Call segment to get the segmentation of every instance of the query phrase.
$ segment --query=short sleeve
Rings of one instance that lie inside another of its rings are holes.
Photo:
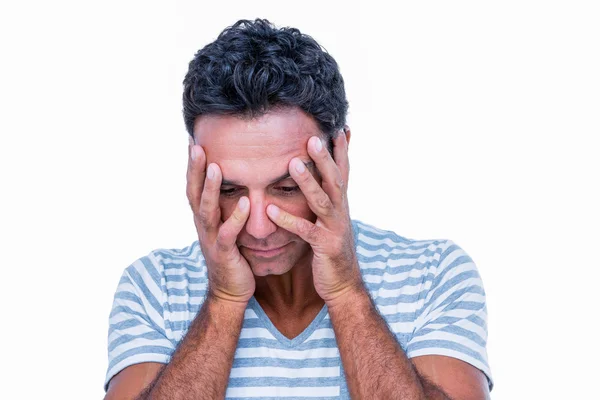
[[[426,277],[421,302],[422,306],[417,311],[414,331],[407,345],[407,354],[409,358],[426,355],[442,355],[456,358],[466,362],[481,370],[487,377],[490,391],[493,385],[486,348],[487,340],[487,317],[486,298],[483,284],[475,264],[466,252],[452,241],[447,241],[438,263],[431,266]],[[427,282],[432,282],[427,290]]]
[[[155,258],[150,255],[137,260],[125,270],[118,284],[109,318],[108,345],[108,368],[104,385],[106,392],[110,379],[123,369],[136,363],[149,362],[167,363],[176,346],[167,338],[164,327],[162,293],[162,278]]]

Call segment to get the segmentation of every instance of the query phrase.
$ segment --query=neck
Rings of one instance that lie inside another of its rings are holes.
[[[324,303],[317,293],[314,286],[312,271],[312,251],[310,251],[295,265],[287,272],[281,275],[255,276],[256,284],[256,288],[254,296],[264,309],[279,315],[298,316],[304,314],[307,310],[311,310],[316,307],[320,308]]]

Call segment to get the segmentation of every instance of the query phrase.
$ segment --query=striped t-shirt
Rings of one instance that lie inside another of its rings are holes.
[[[377,308],[409,358],[424,355],[444,355],[462,360],[485,372],[491,390],[493,385],[486,352],[487,332],[487,315],[484,289],[474,261],[458,246],[450,240],[411,240],[357,221],[352,220],[357,256],[364,282]],[[207,290],[207,271],[198,240],[183,249],[157,249],[132,263],[124,272],[118,285],[109,319],[108,346],[108,367],[105,383],[105,391],[111,378],[126,367],[143,362],[167,363],[202,305]],[[326,304],[309,326],[297,337],[290,340],[277,330],[253,296],[247,306],[226,392],[226,399],[260,399],[291,398],[349,399],[349,391]]]

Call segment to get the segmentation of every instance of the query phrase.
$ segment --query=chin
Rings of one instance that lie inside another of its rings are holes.
[[[278,262],[265,262],[258,261],[254,262],[249,262],[251,268],[254,275],[257,276],[278,275],[282,275],[288,272],[293,268],[293,264]]]
[[[256,257],[248,257],[247,260],[255,276],[282,275],[288,272],[296,265],[297,261],[293,254],[283,254],[277,257],[271,259],[267,259]]]
[[[271,258],[256,257],[251,253],[246,251],[242,251],[242,255],[246,258],[255,276],[282,275],[287,273],[295,267],[306,254],[306,249],[297,246],[291,245],[291,247],[284,253]]]

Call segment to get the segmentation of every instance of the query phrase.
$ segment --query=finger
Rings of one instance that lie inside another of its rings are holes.
[[[348,149],[348,145],[345,128],[338,133],[337,137],[333,139],[334,145],[334,160],[339,170],[343,180],[347,185],[349,178],[349,164]]]
[[[325,148],[320,138],[315,136],[309,140],[308,149],[308,153],[313,160],[321,175],[322,179],[322,185],[323,189],[335,206],[341,206],[344,200],[345,186],[344,181],[338,168],[330,154]]]
[[[244,226],[249,216],[249,199],[243,195],[239,200],[237,205],[230,217],[223,223],[219,229],[219,232],[217,236],[217,245],[222,250],[228,251],[236,244],[237,238]]]
[[[221,180],[222,178],[220,169],[217,164],[212,163],[207,167],[205,180],[200,203],[198,217],[201,225],[210,236],[215,235],[219,226],[221,216],[219,203]]]
[[[313,246],[321,245],[325,239],[325,237],[321,228],[307,220],[293,215],[281,209],[273,204],[269,204],[266,210],[269,217],[275,224],[288,231],[295,234]]]
[[[309,206],[316,215],[321,218],[326,218],[332,216],[335,210],[329,197],[314,177],[307,169],[303,161],[298,158],[294,158],[290,161],[289,170],[291,176],[298,185],[307,200]]]
[[[202,192],[205,178],[206,160],[205,154],[203,148],[197,145],[193,146],[191,144],[188,148],[188,165],[186,177],[187,181],[186,190],[186,194],[194,215],[198,214],[199,210],[201,194]],[[192,151],[195,156],[195,159],[192,158]]]

